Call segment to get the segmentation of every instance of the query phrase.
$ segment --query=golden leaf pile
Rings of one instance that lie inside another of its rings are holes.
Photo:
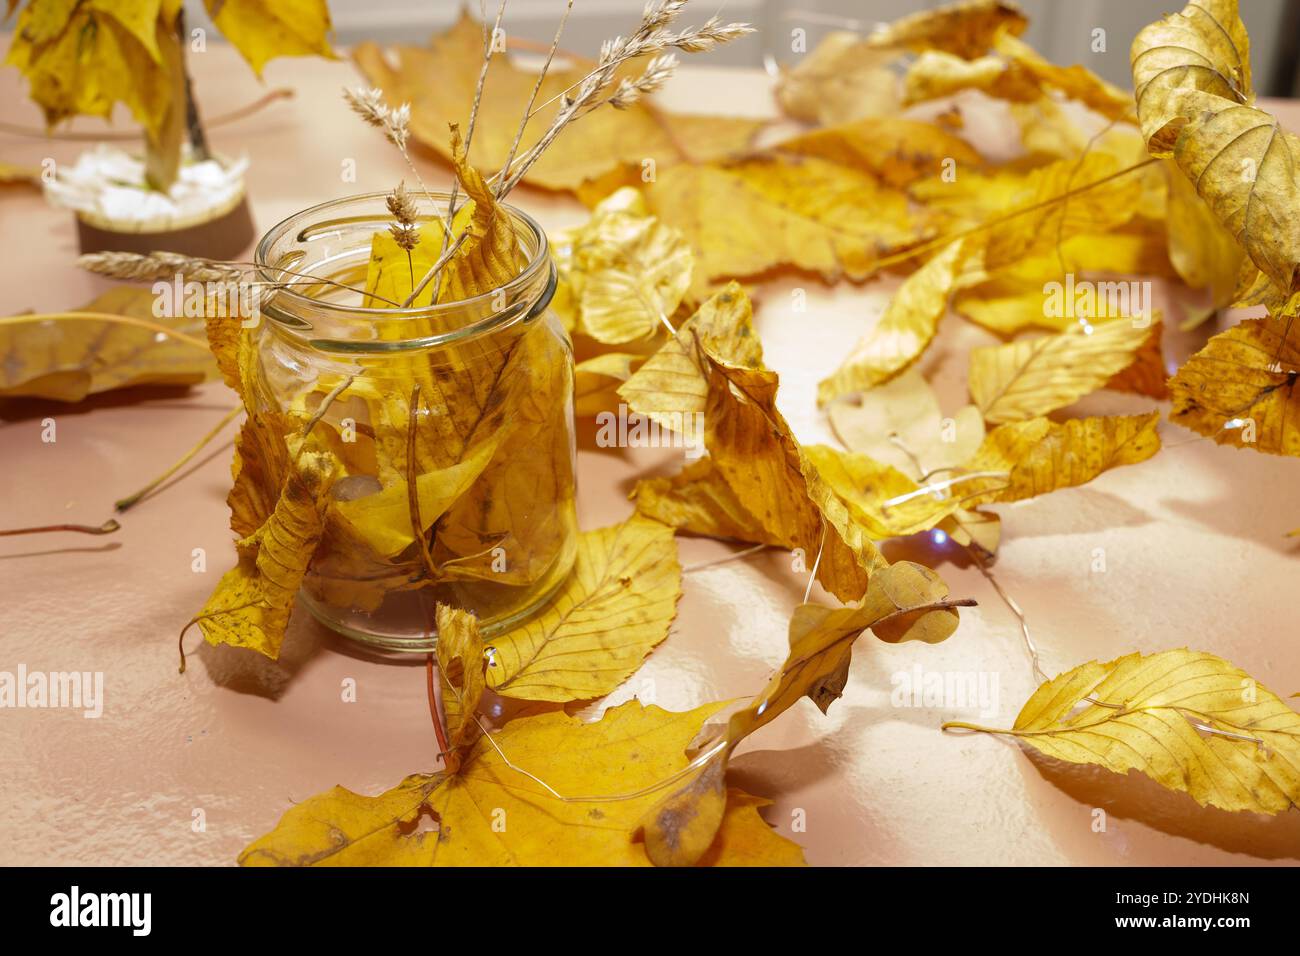
[[[567,351],[526,335],[496,358],[468,357],[436,372],[409,362],[316,383],[281,413],[252,395],[257,345],[235,320],[208,323],[218,368],[246,403],[230,501],[238,559],[195,620],[208,639],[278,654],[296,594],[372,609],[392,595],[423,590],[436,616],[440,695],[446,726],[440,770],[414,775],[377,797],[336,788],[288,810],[276,829],[244,850],[241,863],[278,865],[801,864],[802,852],[761,820],[762,800],[730,785],[726,768],[737,746],[806,697],[824,713],[845,687],[856,638],[937,643],[955,632],[960,605],[933,569],[884,557],[882,542],[926,532],[968,551],[983,569],[996,558],[1005,520],[997,506],[1073,488],[1160,451],[1158,400],[1171,399],[1170,420],[1226,444],[1300,457],[1299,356],[1293,340],[1300,244],[1297,138],[1253,104],[1247,37],[1233,0],[1201,0],[1143,30],[1132,45],[1133,97],[1080,67],[1052,65],[1019,38],[1028,22],[1012,3],[967,0],[862,34],[834,34],[779,80],[777,102],[808,129],[758,147],[752,121],[673,116],[644,101],[585,117],[528,171],[530,184],[574,193],[592,209],[588,221],[552,238],[559,281],[554,309],[574,337],[577,414],[625,410],[679,432],[702,420],[703,457],[635,484],[631,518],[578,536],[575,555],[556,554],[572,520],[573,482],[554,417],[570,383]],[[1084,664],[1041,685],[1006,732],[957,722],[948,727],[1009,734],[1048,757],[1144,774],[1207,805],[1275,814],[1296,805],[1299,715],[1241,671],[1209,653],[1179,649]],[[615,692],[670,633],[683,589],[675,532],[781,548],[839,604],[800,603],[788,624],[789,656],[754,697],[673,714],[632,700],[585,724],[561,708]],[[427,48],[399,47],[395,63],[365,43],[354,57],[394,105],[410,101],[412,133],[450,161],[470,203],[453,224],[469,238],[417,304],[445,303],[500,287],[523,268],[493,185],[537,77],[498,53],[468,154],[455,124],[469,112],[484,44],[484,27],[465,16]],[[769,276],[860,282],[889,270],[897,284],[887,305],[818,386],[817,399],[842,447],[801,442],[778,406],[779,375],[766,363],[753,311]],[[574,565],[544,609],[488,638],[458,597],[486,580],[533,587],[568,556]],[[371,305],[404,298],[442,249],[442,226],[425,226],[412,250],[384,231],[375,235],[365,289]],[[962,404],[945,411],[922,371],[951,311],[998,338],[970,352]],[[1022,154],[1007,162],[984,156],[961,136],[961,111],[993,98],[1020,124]],[[1212,337],[1171,379],[1161,344],[1233,302],[1269,310]],[[1176,333],[1124,277],[1178,277],[1205,297]],[[525,149],[587,65],[574,62],[545,75]],[[1099,389],[1128,392],[1133,414],[1080,416],[1072,407]],[[362,442],[342,443],[326,396],[366,425]],[[51,363],[22,372],[31,395],[64,389]],[[491,694],[531,702],[517,717],[487,724]],[[57,42],[27,10],[24,57]],[[958,95],[932,122],[908,107]],[[505,573],[489,565],[499,546],[514,557]],[[231,28],[253,9],[229,3]],[[411,334],[376,323],[378,339]],[[1097,135],[1074,123],[1087,111]]]
[[[486,649],[485,684],[500,693],[556,703],[609,693],[668,632],[679,590],[675,559],[639,550],[673,530],[791,550],[843,606],[800,605],[789,624],[790,656],[765,688],[683,756],[678,736],[660,773],[567,776],[568,758],[530,750],[534,733],[600,740],[635,719],[667,727],[687,718],[625,704],[579,731],[557,715],[519,717],[471,746],[455,748],[445,775],[415,777],[376,799],[336,790],[287,815],[277,830],[245,851],[244,862],[448,861],[475,844],[483,819],[460,808],[456,788],[497,807],[503,773],[549,814],[503,844],[477,846],[478,861],[527,862],[557,839],[587,862],[583,810],[618,806],[601,859],[667,865],[733,862],[738,839],[763,841],[775,860],[783,853],[765,827],[739,823],[754,801],[727,785],[728,758],[746,737],[806,696],[824,711],[844,688],[855,638],[869,628],[882,640],[943,641],[957,626],[957,605],[933,570],[883,558],[878,542],[933,530],[991,560],[1003,525],[993,506],[1077,486],[1159,452],[1158,413],[1068,418],[1073,403],[1102,388],[1173,401],[1172,419],[1224,441],[1300,455],[1292,404],[1297,356],[1289,340],[1295,267],[1290,136],[1251,107],[1245,36],[1233,3],[1205,2],[1142,32],[1134,48],[1136,100],[1085,70],[1050,64],[1018,38],[1027,22],[1011,4],[974,0],[906,19],[865,36],[835,34],[780,80],[778,100],[791,116],[822,126],[763,148],[671,158],[648,183],[609,194],[621,178],[599,169],[545,185],[574,189],[594,206],[590,220],[559,239],[560,311],[578,343],[578,414],[595,414],[619,406],[675,429],[703,414],[705,455],[672,475],[639,481],[630,522],[584,536],[574,577],[549,610]],[[1083,665],[1041,686],[1008,733],[1051,757],[1143,773],[1223,809],[1278,812],[1295,804],[1295,711],[1214,655],[1182,650]],[[817,392],[843,448],[801,444],[777,406],[778,376],[765,365],[748,294],[735,282],[793,269],[831,280],[868,278],[885,266],[907,270],[887,307]],[[1233,300],[1267,302],[1278,312],[1220,334],[1166,384],[1162,318],[1115,276],[1176,276],[1208,292],[1210,305],[1186,326]],[[900,117],[901,105],[971,91],[1006,102],[1023,131],[1025,158],[999,165],[982,158],[946,124]],[[970,353],[967,404],[946,415],[918,367],[950,309],[1006,339]],[[1058,105],[1070,98],[1111,125],[1090,141]],[[725,705],[715,703],[688,717],[695,730]],[[411,830],[422,813],[436,821],[437,837]],[[1249,159],[1250,178],[1220,172]],[[636,801],[601,803],[624,792],[640,793]]]

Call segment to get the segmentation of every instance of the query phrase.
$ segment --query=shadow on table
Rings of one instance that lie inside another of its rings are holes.
[[[226,402],[223,397],[212,396],[196,398],[190,386],[135,386],[89,395],[76,403],[34,398],[0,398],[0,422],[15,422],[52,417],[83,415],[97,410],[148,404],[150,409],[175,409],[181,411],[192,411],[208,409],[215,411],[227,411],[237,402],[233,395]]]
[[[359,660],[403,667],[425,667],[424,655],[415,654],[385,654],[369,651],[360,645],[336,634],[318,623],[301,604],[292,615],[278,660],[272,660],[257,652],[246,648],[208,644],[195,625],[188,630],[185,637],[187,670],[201,664],[209,680],[216,685],[239,693],[259,696],[273,701],[281,698],[289,686],[323,651]]]
[[[1119,775],[1095,766],[1067,763],[1024,748],[1028,761],[1021,765],[1027,775],[1031,766],[1047,782],[1085,806],[1104,810],[1108,817],[1131,820],[1165,833],[1232,852],[1270,860],[1300,859],[1300,814],[1292,810],[1273,816],[1247,812],[1233,813],[1211,807],[1200,807],[1189,795],[1169,790],[1137,771]],[[1124,861],[1136,865],[1161,861],[1132,859]]]

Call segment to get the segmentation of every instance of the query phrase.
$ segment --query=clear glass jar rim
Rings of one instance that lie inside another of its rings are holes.
[[[276,296],[284,296],[304,308],[354,318],[370,317],[388,320],[416,319],[452,314],[489,301],[503,291],[515,292],[535,281],[543,268],[553,270],[546,233],[535,219],[516,206],[502,203],[501,207],[516,225],[523,224],[536,239],[536,249],[521,273],[502,285],[473,297],[433,305],[405,308],[377,308],[339,304],[305,295],[290,288],[276,289]],[[300,210],[282,220],[262,235],[254,254],[254,263],[261,277],[269,282],[275,282],[276,267],[266,261],[272,245],[298,225],[301,230],[310,226],[308,219],[319,219],[331,209],[374,200],[382,205],[389,193],[378,191],[337,198]],[[489,315],[479,321],[436,337],[442,341],[472,337],[499,321],[500,316]],[[443,190],[430,190],[426,195],[423,191],[411,194],[418,200],[427,198],[450,203],[450,192]],[[549,299],[554,290],[554,281],[549,281],[542,287],[541,296]]]

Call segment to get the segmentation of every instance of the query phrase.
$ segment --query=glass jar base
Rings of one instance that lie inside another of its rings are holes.
[[[370,649],[396,653],[426,654],[435,651],[437,644],[436,629],[419,633],[399,629],[383,630],[374,626],[362,626],[362,622],[352,623],[339,619],[337,610],[325,608],[303,590],[297,595],[302,604],[317,621],[330,630]],[[566,573],[556,575],[552,585],[539,593],[531,603],[506,616],[492,620],[480,626],[480,637],[486,640],[520,625],[543,608],[566,583],[573,570],[572,558]]]

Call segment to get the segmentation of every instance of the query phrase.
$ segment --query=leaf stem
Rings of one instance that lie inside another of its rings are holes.
[[[178,471],[219,434],[243,409],[241,405],[233,408],[197,443],[161,474],[135,493],[115,502],[115,510],[120,513],[128,510]]]
[[[112,533],[120,529],[120,524],[114,519],[110,519],[98,526],[92,526],[70,523],[0,530],[0,536],[8,536],[40,533],[63,532],[71,532],[95,535],[102,535]]]
[[[451,752],[444,731],[437,701],[434,672],[434,654],[430,651],[426,656],[426,679],[428,703],[441,757]]]

